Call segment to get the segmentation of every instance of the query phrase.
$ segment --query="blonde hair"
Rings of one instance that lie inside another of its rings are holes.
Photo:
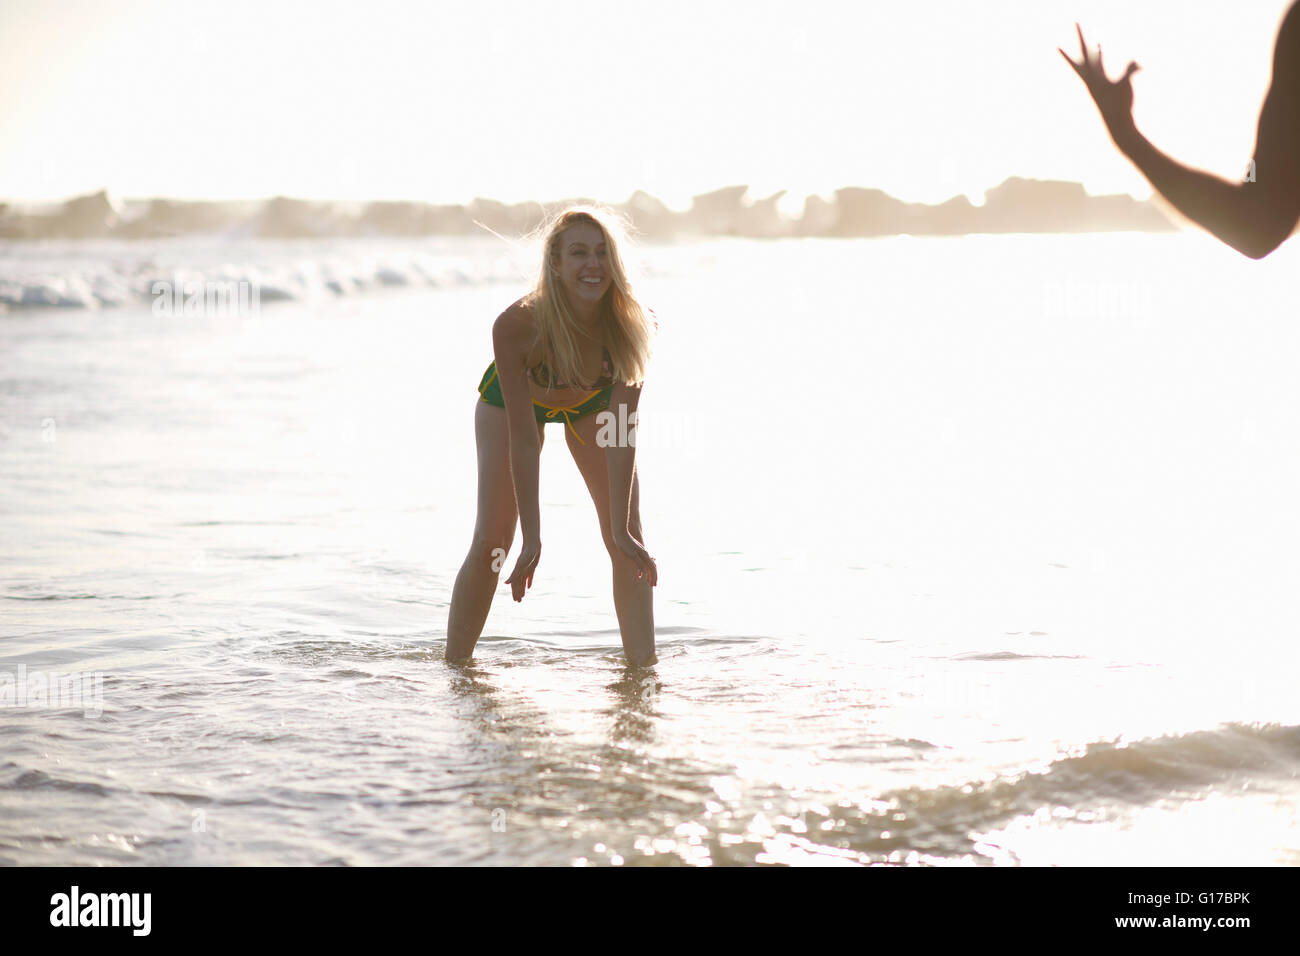
[[[534,290],[524,300],[533,311],[545,358],[554,380],[576,383],[582,379],[578,338],[580,327],[559,279],[560,240],[567,229],[578,224],[592,224],[602,232],[607,250],[607,265],[611,283],[599,305],[598,323],[605,329],[615,382],[640,385],[645,379],[654,336],[654,325],[647,311],[636,298],[620,253],[621,242],[627,242],[627,231],[617,214],[606,208],[588,205],[566,207],[541,227],[543,238],[542,260]]]

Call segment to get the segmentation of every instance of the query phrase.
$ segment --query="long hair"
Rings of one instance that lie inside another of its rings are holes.
[[[582,205],[565,208],[541,228],[544,236],[541,264],[535,287],[525,300],[534,314],[546,361],[556,381],[579,382],[583,374],[580,366],[578,341],[580,327],[559,279],[560,241],[566,229],[583,222],[596,226],[603,234],[607,252],[606,262],[611,284],[599,304],[599,324],[608,342],[615,382],[638,384],[645,380],[653,341],[654,327],[648,312],[635,297],[620,251],[627,238],[623,224],[612,210],[595,206]]]

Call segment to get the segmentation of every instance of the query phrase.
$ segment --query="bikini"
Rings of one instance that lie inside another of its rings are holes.
[[[535,420],[543,423],[555,421],[560,415],[580,443],[585,445],[571,422],[593,412],[607,408],[612,393],[614,380],[611,356],[607,348],[603,348],[601,375],[592,386],[593,390],[575,406],[555,406],[533,400]],[[484,373],[478,389],[482,401],[501,408],[505,405],[494,360]],[[568,385],[554,381],[553,373],[543,362],[528,369],[528,375],[531,381],[541,389],[588,388],[580,384]]]

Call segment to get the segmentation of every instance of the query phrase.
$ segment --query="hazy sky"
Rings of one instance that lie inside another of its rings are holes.
[[[235,0],[0,0],[0,198],[57,199],[105,187],[120,196],[402,198],[457,202],[483,195],[510,201],[584,196],[618,202],[639,187],[681,206],[692,193],[748,182],[758,195],[789,188],[793,199],[847,185],[879,186],[905,199],[936,202],[963,191],[975,198],[1010,174],[1081,180],[1094,192],[1149,193],[1144,181],[1113,149],[1082,85],[1055,50],[1076,47],[1073,22],[1103,44],[1113,74],[1132,57],[1145,67],[1134,79],[1139,127],[1175,157],[1234,178],[1246,169],[1278,24],[1291,0],[1001,0],[726,2],[606,2]]]

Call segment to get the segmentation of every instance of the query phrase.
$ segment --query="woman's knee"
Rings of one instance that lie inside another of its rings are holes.
[[[499,572],[512,544],[514,536],[514,528],[507,531],[498,530],[475,531],[468,556],[468,561],[481,563],[491,568],[492,572]]]
[[[638,568],[636,562],[617,547],[611,536],[605,535],[605,546],[615,573],[635,578]]]

